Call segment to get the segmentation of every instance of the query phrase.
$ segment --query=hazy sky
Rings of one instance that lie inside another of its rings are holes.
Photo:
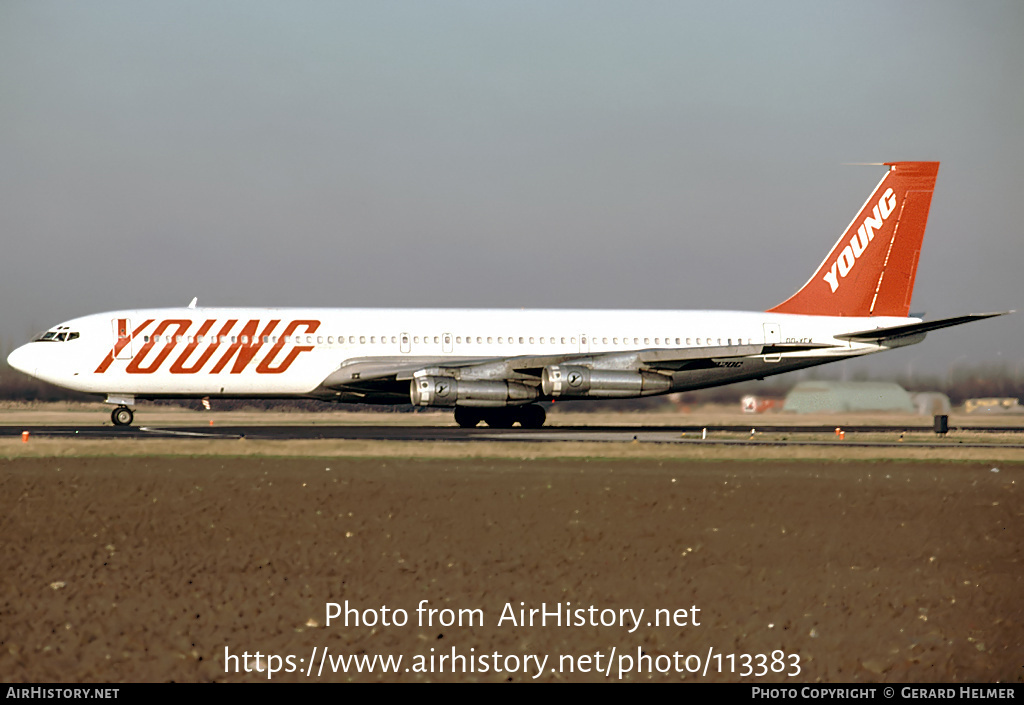
[[[767,309],[788,296],[807,280],[885,170],[844,163],[919,159],[942,161],[911,309],[935,317],[1024,307],[1024,3],[1018,2],[394,2],[57,2],[0,0],[0,344],[7,350],[37,331],[74,316],[119,308],[182,305],[197,295],[201,305],[417,306]],[[1013,316],[932,334],[918,346],[857,362],[858,369],[944,371],[979,360],[1003,361],[1024,380],[1024,311]]]

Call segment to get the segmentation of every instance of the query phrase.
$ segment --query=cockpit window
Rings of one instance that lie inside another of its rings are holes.
[[[79,338],[79,332],[69,331],[68,326],[61,326],[54,330],[47,331],[35,337],[32,342],[64,342],[77,339]]]

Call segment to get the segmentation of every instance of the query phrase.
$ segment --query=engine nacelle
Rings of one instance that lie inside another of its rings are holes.
[[[543,368],[541,388],[545,396],[556,397],[623,398],[653,395],[668,392],[671,388],[671,378],[652,372],[635,371],[595,370],[582,366],[568,365],[554,365]]]
[[[410,397],[413,405],[451,407],[455,406],[484,407],[498,407],[530,403],[540,395],[535,387],[512,381],[484,380],[459,380],[452,377],[424,375],[413,379],[410,386]]]

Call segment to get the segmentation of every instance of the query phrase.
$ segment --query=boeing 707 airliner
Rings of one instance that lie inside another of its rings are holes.
[[[401,404],[452,408],[459,426],[541,427],[546,419],[542,401],[644,397],[756,379],[917,343],[930,331],[1003,314],[972,314],[930,321],[908,316],[917,265],[938,168],[938,162],[893,162],[877,187],[808,282],[789,299],[763,312],[640,310],[225,308],[190,307],[112,311],[73,319],[48,330],[10,354],[8,364],[29,375],[66,388],[104,396],[114,407],[111,416],[114,425],[131,425],[135,400],[177,398],[307,398],[346,403]]]

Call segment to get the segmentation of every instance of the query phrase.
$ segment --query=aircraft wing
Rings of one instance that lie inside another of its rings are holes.
[[[614,351],[598,353],[580,353],[543,356],[528,356],[509,358],[508,362],[516,372],[538,377],[545,366],[563,364],[577,364],[605,370],[653,370],[676,371],[713,366],[712,360],[779,354],[833,346],[814,344],[777,344],[767,345],[750,345],[712,346],[677,348],[651,348],[628,351]]]
[[[837,339],[856,341],[877,341],[921,334],[931,331],[963,324],[969,322],[1010,314],[1015,312],[1012,311],[990,313],[970,314],[955,317],[889,327],[881,327],[875,329],[835,335]]]
[[[408,382],[419,373],[483,380],[516,380],[526,382],[539,382],[542,370],[549,365],[575,364],[606,370],[650,370],[673,371],[714,367],[714,360],[765,355],[772,355],[834,346],[817,344],[748,345],[716,346],[677,348],[658,348],[592,353],[581,352],[507,357],[474,357],[461,358],[429,356],[414,357],[404,356],[357,358],[346,361],[322,382],[322,388],[369,395],[378,393],[407,394]]]

